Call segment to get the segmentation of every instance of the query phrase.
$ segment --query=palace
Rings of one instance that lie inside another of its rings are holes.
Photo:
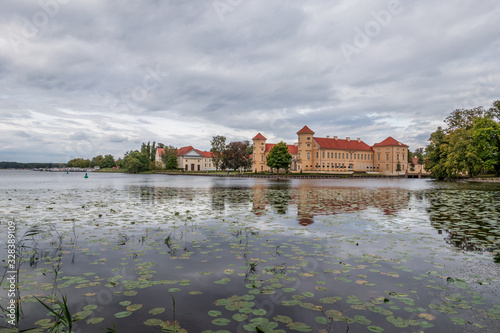
[[[404,174],[408,169],[408,146],[390,137],[372,146],[368,145],[359,138],[352,140],[348,137],[340,140],[337,136],[331,137],[314,137],[315,132],[305,126],[297,132],[298,140],[294,145],[287,145],[292,158],[292,163],[290,171],[308,173],[346,173],[359,172],[393,174]],[[259,132],[253,139],[253,172],[260,172],[272,171],[266,164],[267,155],[276,144],[266,143],[267,139]]]
[[[203,151],[196,149],[191,146],[181,147],[182,148],[177,149],[177,160],[178,168],[187,171],[199,171],[216,170],[215,166],[212,159],[212,152]],[[164,148],[157,148],[156,152],[155,161],[158,164],[163,168],[165,167],[161,157],[164,153]]]

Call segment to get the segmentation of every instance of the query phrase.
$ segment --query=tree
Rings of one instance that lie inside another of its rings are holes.
[[[250,144],[247,140],[242,142],[231,142],[224,150],[222,156],[222,162],[221,164],[224,168],[236,170],[241,169],[247,169],[251,168],[252,161],[251,161],[248,146],[249,148]]]
[[[99,166],[102,168],[112,168],[116,166],[114,159],[115,158],[111,155],[105,155],[105,156],[101,162],[100,162]]]
[[[165,164],[165,169],[169,170],[173,170],[178,168],[178,166],[177,157],[174,155],[170,155],[167,160]]]
[[[150,168],[150,164],[149,155],[140,152],[136,150],[127,153],[124,158],[122,163],[122,167],[128,172],[133,173],[148,171]]]
[[[446,160],[448,149],[448,145],[445,138],[445,131],[439,126],[435,132],[431,133],[429,140],[429,144],[426,148],[426,154],[428,158],[426,165],[426,169],[430,171],[432,177],[441,180],[447,178],[446,169],[444,165],[444,161]]]
[[[450,116],[445,119],[445,122],[448,126],[447,131],[450,132],[456,129],[461,128],[470,129],[473,127],[473,123],[475,119],[479,118],[484,116],[486,112],[482,107],[477,107],[472,109],[457,109],[452,112]]]
[[[401,171],[401,165],[399,161],[397,162],[396,171],[399,172]]]
[[[222,165],[223,157],[224,150],[226,149],[226,137],[218,135],[212,138],[211,143],[212,148],[210,150],[212,154],[212,159],[213,163],[217,170],[221,169]]]
[[[494,170],[496,178],[500,176],[500,125],[491,118],[486,116],[485,118],[477,119],[474,124],[472,137],[474,144],[478,151],[478,154],[486,170]]]
[[[105,158],[101,155],[99,155],[94,157],[93,157],[90,163],[90,165],[91,167],[100,166],[101,161]]]
[[[279,173],[279,169],[289,169],[291,163],[292,157],[288,150],[287,146],[284,142],[280,142],[273,147],[270,151],[267,157],[267,163],[266,163],[269,167],[277,170],[277,173]]]
[[[162,161],[165,165],[166,166],[168,162],[170,157],[173,156],[176,158],[177,154],[177,148],[173,146],[169,145],[171,146],[164,146],[164,151],[161,155],[160,158],[161,156]],[[176,159],[176,164],[175,168],[177,168],[177,161]]]
[[[445,164],[447,174],[447,178],[456,178],[462,173],[466,173],[471,177],[479,173],[481,169],[481,161],[478,155],[477,147],[474,144],[472,136],[472,129],[458,128],[449,133],[447,136],[447,140],[449,145],[447,157]]]

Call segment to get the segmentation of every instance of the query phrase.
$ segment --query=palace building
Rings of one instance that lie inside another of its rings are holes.
[[[198,150],[191,146],[181,147],[182,148],[177,149],[177,160],[178,168],[187,171],[199,171],[216,170],[215,166],[212,159],[212,153],[210,152]],[[164,148],[157,148],[156,152],[155,161],[157,163],[163,167],[166,167],[162,160],[160,156],[164,154]]]
[[[337,136],[315,137],[315,132],[305,126],[297,132],[298,140],[294,145],[288,145],[288,150],[292,157],[292,163],[290,171],[295,172],[314,173],[359,172],[393,174],[404,174],[408,169],[408,146],[390,137],[372,146],[368,145],[359,138],[352,140],[348,137],[340,140]],[[272,171],[266,164],[267,155],[275,144],[267,143],[267,139],[259,132],[253,139],[253,171],[258,172]]]

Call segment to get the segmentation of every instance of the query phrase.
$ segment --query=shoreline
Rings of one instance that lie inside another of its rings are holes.
[[[216,177],[239,178],[257,178],[278,179],[282,180],[287,179],[337,179],[376,178],[409,178],[405,175],[363,175],[355,176],[351,174],[339,175],[313,175],[301,174],[303,175],[295,174],[229,174],[198,173],[187,173],[165,172],[155,172],[154,174],[170,175],[179,176],[195,176]]]

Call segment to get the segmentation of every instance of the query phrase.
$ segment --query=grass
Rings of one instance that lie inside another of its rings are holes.
[[[62,295],[62,301],[58,299],[53,303],[59,308],[55,310],[54,307],[49,306],[37,297],[34,298],[43,306],[54,316],[56,320],[53,326],[47,332],[61,331],[62,329],[66,329],[68,333],[72,331],[73,322],[77,320],[73,319],[69,310],[67,302],[67,295]],[[47,299],[51,299],[48,296]]]

